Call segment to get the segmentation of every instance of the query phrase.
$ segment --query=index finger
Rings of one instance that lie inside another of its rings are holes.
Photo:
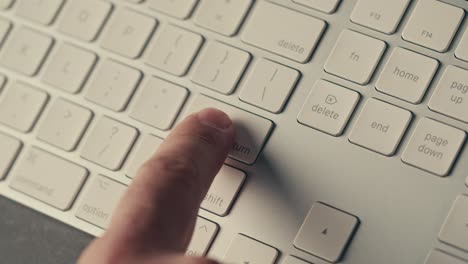
[[[219,110],[207,109],[189,116],[175,128],[162,144],[154,155],[141,168],[137,176],[122,199],[115,213],[111,224],[106,235],[112,236],[114,241],[123,241],[126,247],[133,246],[136,250],[146,251],[183,252],[190,241],[199,206],[213,179],[218,172],[232,147],[234,139],[234,126],[228,116]]]

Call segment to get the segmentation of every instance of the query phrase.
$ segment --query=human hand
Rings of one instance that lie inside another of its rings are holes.
[[[233,145],[235,131],[232,122],[227,115],[216,109],[205,109],[200,112],[189,116],[177,126],[161,145],[156,153],[141,168],[121,200],[114,214],[110,226],[101,238],[97,239],[90,244],[79,259],[78,263],[83,264],[93,263],[106,264],[132,263],[143,264],[209,264],[217,262],[203,258],[185,257],[184,253],[191,239],[200,204]]]

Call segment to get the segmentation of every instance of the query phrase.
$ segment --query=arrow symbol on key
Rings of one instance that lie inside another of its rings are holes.
[[[199,229],[204,229],[206,233],[207,232],[208,232],[206,225],[202,225],[204,226],[200,226]]]
[[[26,102],[28,100],[29,96],[29,95],[25,93],[26,94],[22,94],[21,96],[21,100],[24,102]]]
[[[64,118],[67,119],[71,117],[72,115],[71,111],[69,110],[67,110],[64,115]]]

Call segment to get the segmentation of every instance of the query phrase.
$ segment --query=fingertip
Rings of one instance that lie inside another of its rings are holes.
[[[228,129],[232,127],[233,123],[229,116],[225,113],[217,109],[213,108],[206,108],[195,114],[200,122],[205,125],[219,130],[224,130]]]
[[[236,133],[236,130],[233,122],[229,116],[222,111],[215,108],[205,108],[186,117],[173,131],[166,140],[173,144],[174,141],[179,141],[183,138],[189,138],[190,142],[198,143],[206,150],[211,149],[213,155],[221,157],[224,162],[225,157],[233,146]],[[209,145],[215,145],[210,148]]]

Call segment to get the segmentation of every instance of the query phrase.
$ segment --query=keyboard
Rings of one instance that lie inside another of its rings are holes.
[[[157,148],[178,121],[188,114],[207,107],[215,107],[229,114],[238,129],[234,147],[202,203],[188,255],[209,256],[227,263],[253,264],[258,263],[306,264],[343,263],[348,264],[389,263],[468,264],[468,154],[465,146],[468,124],[468,2],[463,0],[218,0],[0,0],[0,194],[95,236],[101,235],[107,227],[117,202],[133,179],[139,166]]]

